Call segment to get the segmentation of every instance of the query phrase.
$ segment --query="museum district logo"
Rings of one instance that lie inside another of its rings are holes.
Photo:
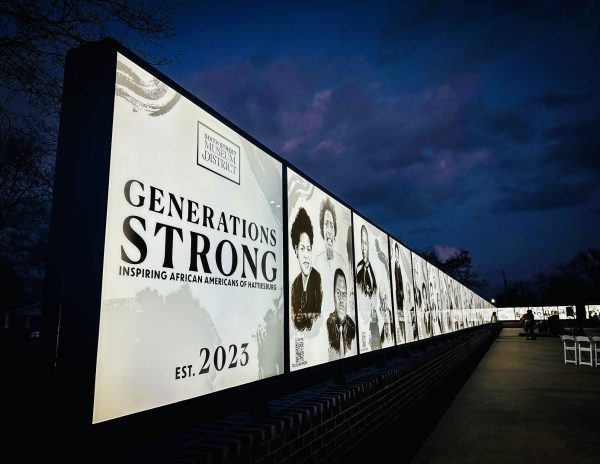
[[[122,98],[130,103],[134,112],[142,112],[154,117],[162,116],[171,111],[181,99],[181,95],[156,78],[144,79],[125,61],[120,56],[117,61],[117,69],[115,90],[116,96]],[[214,173],[240,186],[240,146],[223,136],[204,124],[198,121],[197,140],[197,164]]]
[[[240,146],[215,131],[209,127],[198,121],[197,160],[198,165],[239,185],[240,183]]]

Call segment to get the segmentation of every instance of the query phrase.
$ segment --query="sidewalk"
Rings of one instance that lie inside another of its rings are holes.
[[[540,337],[529,341],[519,335],[520,329],[505,328],[482,360],[413,460],[411,464],[494,463],[512,464],[557,463],[568,462],[582,464],[598,462],[600,419],[600,368],[564,364],[562,343],[559,338]]]

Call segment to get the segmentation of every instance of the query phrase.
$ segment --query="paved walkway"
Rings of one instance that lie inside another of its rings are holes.
[[[560,463],[595,464],[600,462],[600,368],[564,364],[562,343],[558,337],[538,337],[534,342],[518,336],[520,329],[503,329],[500,337],[493,344],[413,460],[412,464],[492,463],[515,464]]]

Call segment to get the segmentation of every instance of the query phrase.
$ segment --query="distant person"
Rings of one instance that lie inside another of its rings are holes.
[[[356,324],[347,313],[347,282],[343,271],[339,267],[334,274],[334,299],[335,305],[334,310],[329,316],[326,323],[330,348],[342,358],[352,351],[352,344],[356,335]]]
[[[291,307],[292,317],[295,327],[299,330],[310,330],[315,319],[319,317],[321,313],[322,294],[321,277],[318,271],[312,267],[313,228],[308,214],[304,208],[300,208],[292,225],[291,234],[292,245],[300,266],[301,271],[291,285]]]
[[[360,260],[357,267],[356,280],[357,286],[362,293],[368,297],[371,298],[377,290],[377,285],[372,267],[369,261],[369,249],[368,232],[366,227],[364,224],[361,228],[361,244],[362,260]]]
[[[493,337],[497,339],[499,332],[499,327],[498,320],[495,310],[492,314],[491,319],[491,324],[490,329]]]
[[[536,338],[534,332],[534,328],[535,318],[533,313],[531,309],[528,309],[526,314],[524,316],[524,328],[526,335],[526,339],[529,340],[535,340]]]

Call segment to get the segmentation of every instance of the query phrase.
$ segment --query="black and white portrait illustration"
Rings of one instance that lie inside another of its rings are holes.
[[[455,326],[455,330],[459,330],[464,328],[464,319],[462,313],[462,309],[460,295],[460,285],[455,279],[451,278],[450,283],[452,290],[451,295],[452,293],[453,314],[453,318]]]
[[[288,173],[288,221],[289,235],[290,325],[289,341],[291,371],[320,364],[336,359],[357,354],[356,336],[350,337],[355,320],[355,308],[351,221],[351,211],[333,198],[304,178],[290,169]],[[330,338],[330,319],[346,329],[343,348],[333,349]],[[336,298],[335,285],[343,285],[333,281],[337,269],[343,273],[346,287],[344,299]]]
[[[419,338],[424,339],[432,336],[431,323],[431,317],[429,297],[429,283],[427,275],[427,262],[418,255],[412,252],[412,261],[413,269],[415,301]]]
[[[395,240],[390,239],[390,245],[392,260],[391,266],[392,270],[392,282],[393,300],[395,305],[396,325],[396,343],[401,344],[411,342],[418,339],[418,333],[415,309],[414,304],[413,285],[411,259],[411,251]]]
[[[523,316],[527,313],[528,307],[515,307],[514,310],[514,314],[515,320],[516,320],[520,321]]]
[[[449,280],[449,276],[443,272],[439,270],[440,292],[440,304],[441,308],[440,310],[442,321],[443,333],[449,333],[453,331],[452,314],[450,309]]]
[[[367,297],[372,298],[377,292],[377,284],[375,274],[373,270],[373,266],[369,258],[370,249],[368,228],[364,223],[360,228],[360,247],[362,259],[358,263],[356,271],[356,280],[357,290]]]
[[[470,312],[472,309],[469,303],[469,294],[468,296],[469,290],[465,286],[461,284],[462,300],[462,305],[465,312],[465,326],[470,327],[474,326],[474,316],[472,312]]]
[[[359,346],[362,353],[395,345],[395,324],[392,303],[391,278],[389,269],[388,240],[387,234],[372,225],[357,215],[353,213],[353,223],[355,255],[356,289],[358,312]]]
[[[543,307],[531,307],[530,308],[534,315],[536,321],[544,320]]]
[[[497,308],[497,316],[499,321],[510,321],[517,320],[519,319],[515,317],[515,308],[513,307],[505,307],[501,308]]]
[[[427,262],[427,270],[429,286],[430,314],[430,319],[431,331],[433,336],[439,335],[443,333],[443,329],[442,325],[443,323],[440,310],[441,307],[440,290],[439,269]]]
[[[314,235],[313,226],[308,214],[304,208],[299,208],[291,226],[291,245],[298,263],[300,270],[291,285],[291,300],[290,309],[294,327],[298,330],[310,330],[314,322],[321,314],[321,307],[323,296],[323,292],[320,273],[313,266],[312,252],[314,241]]]
[[[327,329],[329,344],[334,359],[356,354],[356,324],[352,315],[348,314],[348,289],[346,276],[342,268],[337,268],[334,273],[334,284],[333,288],[334,304],[334,309],[329,315],[327,321]]]

